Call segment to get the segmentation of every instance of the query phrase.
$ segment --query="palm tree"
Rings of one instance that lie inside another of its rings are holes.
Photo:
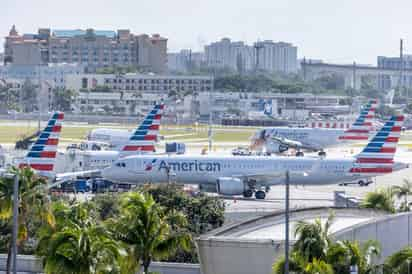
[[[326,251],[331,242],[329,235],[329,230],[333,222],[334,216],[332,212],[328,217],[325,223],[322,226],[322,222],[320,218],[317,219],[313,222],[304,221],[300,221],[296,224],[295,229],[295,236],[297,239],[292,250],[301,253],[310,263],[314,258],[325,259],[326,255]]]
[[[358,242],[340,241],[333,243],[329,233],[330,228],[333,222],[334,215],[331,213],[326,221],[323,225],[321,219],[317,219],[313,222],[299,221],[295,228],[295,236],[297,239],[292,250],[290,257],[290,271],[307,274],[316,273],[349,273],[351,266],[357,266],[359,274],[364,274],[371,273],[374,268],[372,264],[372,257],[380,255],[380,249],[377,243],[373,241],[367,241],[364,245],[360,246]],[[273,267],[273,274],[284,274],[284,258],[277,261]]]
[[[56,227],[44,226],[39,230],[38,238],[37,255],[42,258],[45,273],[68,273],[77,274],[108,273],[119,272],[119,262],[124,254],[118,243],[111,238],[111,235],[104,226],[97,224],[96,219],[89,204],[83,203],[78,203],[70,206],[61,202],[54,203],[54,211],[56,218]]]
[[[348,273],[350,270],[350,266],[356,266],[358,269],[358,273],[361,274],[371,273],[375,267],[372,261],[374,257],[378,257],[380,254],[380,249],[379,244],[375,241],[370,240],[361,245],[356,241],[352,242],[345,240],[343,241],[339,241],[333,244],[328,248],[326,261],[333,265],[334,273]]]
[[[395,211],[394,203],[393,198],[393,194],[392,189],[388,188],[389,189],[382,189],[372,192],[367,193],[367,194],[363,202],[362,201],[361,207],[382,210],[392,213],[396,212]]]
[[[148,270],[152,260],[166,258],[175,253],[179,246],[186,250],[190,248],[191,238],[186,229],[187,221],[185,216],[178,212],[170,211],[166,215],[161,207],[153,200],[152,196],[136,192],[131,192],[122,197],[121,204],[121,215],[115,220],[111,220],[113,231],[117,238],[127,246],[127,250],[128,258],[123,266],[127,273],[131,273],[136,271],[141,264],[145,274],[149,273]]]
[[[43,179],[37,176],[31,168],[26,167],[21,169],[13,168],[9,171],[19,177],[19,203],[18,234],[17,246],[20,247],[29,237],[29,228],[35,223],[47,223],[52,226],[54,225],[54,218],[50,210],[49,201],[47,196],[46,181]],[[13,201],[13,192],[14,180],[7,178],[0,178],[0,218],[11,226],[11,222]],[[10,270],[11,256],[11,243],[8,243],[7,274]]]
[[[304,269],[304,273],[307,274],[334,274],[334,271],[332,265],[325,262],[325,261],[314,258],[314,259],[312,262],[308,263]]]
[[[393,194],[397,196],[398,199],[400,199],[404,198],[404,200],[401,206],[401,211],[409,211],[408,195],[412,194],[412,182],[406,179],[405,179],[403,184],[400,186],[393,186],[392,188]]]
[[[391,255],[391,256],[387,258],[384,264],[385,265],[387,269],[391,269],[392,272],[385,272],[388,273],[397,273],[401,274],[405,273],[411,273],[412,271],[412,248],[410,247],[405,247],[399,251]]]

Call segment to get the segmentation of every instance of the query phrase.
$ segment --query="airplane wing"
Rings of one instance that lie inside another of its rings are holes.
[[[92,176],[98,176],[101,174],[101,170],[87,170],[85,171],[71,172],[55,174],[57,175],[55,176],[53,186],[58,185],[62,183],[70,180],[75,179],[79,176],[87,176],[85,175]]]
[[[272,135],[271,140],[280,144],[281,145],[291,148],[297,149],[301,149],[317,151],[321,149],[319,146],[311,145],[313,144],[304,143],[297,141],[281,137],[277,136],[273,136]]]

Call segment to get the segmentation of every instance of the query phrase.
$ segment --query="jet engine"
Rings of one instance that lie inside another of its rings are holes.
[[[271,153],[282,153],[288,150],[289,148],[289,146],[285,144],[283,144],[277,141],[268,141],[265,146],[266,150],[266,152]]]
[[[227,177],[222,177],[217,180],[217,191],[219,194],[228,195],[239,195],[243,194],[246,189],[244,182],[240,179],[239,178]]]

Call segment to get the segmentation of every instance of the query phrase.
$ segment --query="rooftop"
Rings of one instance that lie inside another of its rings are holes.
[[[266,240],[278,242],[284,241],[285,232],[284,217],[284,211],[278,211],[264,216],[255,218],[238,223],[225,226],[200,237],[201,240],[213,239],[227,241],[247,241]],[[294,227],[298,221],[314,222],[316,218],[320,218],[322,223],[326,222],[331,210],[334,212],[335,217],[332,225],[330,229],[331,233],[334,234],[357,225],[374,220],[385,215],[384,213],[377,211],[366,209],[332,208],[319,207],[321,208],[309,208],[292,210],[290,214],[290,239],[294,241]]]
[[[88,32],[85,30],[78,29],[74,29],[72,30],[55,30],[53,31],[53,35],[60,38],[69,38],[82,35],[84,35]],[[94,30],[93,33],[97,36],[104,36],[108,38],[114,38],[116,37],[116,33],[115,31],[105,30]]]

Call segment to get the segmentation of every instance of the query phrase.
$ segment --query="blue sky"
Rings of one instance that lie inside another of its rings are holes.
[[[376,64],[376,56],[383,55],[393,56],[399,54],[399,39],[404,37],[406,51],[412,52],[412,26],[411,21],[412,1],[404,0],[385,1],[381,0],[259,0],[250,1],[238,0],[173,0],[72,0],[68,1],[56,0],[2,0],[2,7],[0,11],[0,36],[6,36],[12,24],[16,24],[18,31],[25,33],[36,32],[38,27],[65,28],[79,28],[112,29],[129,28],[135,33],[159,33],[169,39],[168,45],[170,52],[185,48],[201,49],[205,44],[223,37],[229,37],[235,40],[244,40],[250,43],[259,39],[267,39],[291,42],[298,46],[298,57],[317,58],[339,63],[349,63],[355,60],[359,63]]]

